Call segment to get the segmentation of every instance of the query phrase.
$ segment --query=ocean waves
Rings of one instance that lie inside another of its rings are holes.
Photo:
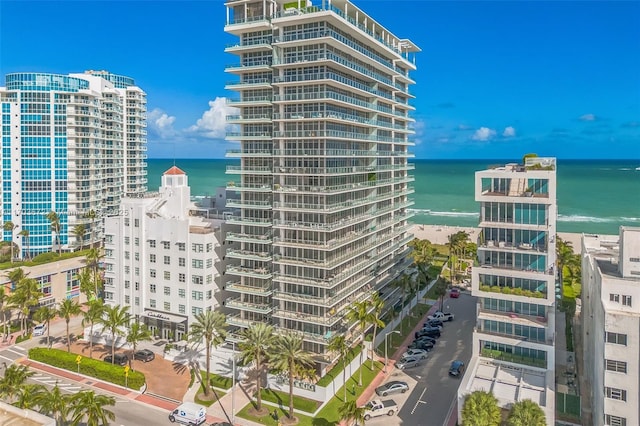
[[[480,213],[472,212],[450,211],[433,211],[429,209],[409,209],[410,212],[421,215],[435,216],[448,217],[465,217],[478,218]]]
[[[621,223],[636,222],[640,222],[640,217],[598,217],[579,215],[565,215],[559,214],[557,218],[558,222],[589,223]]]

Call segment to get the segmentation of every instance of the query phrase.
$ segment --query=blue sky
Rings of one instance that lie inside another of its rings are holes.
[[[519,158],[524,151],[566,158],[640,158],[640,1],[551,1],[448,2],[385,0],[355,0],[356,4],[400,38],[408,38],[423,49],[417,57],[418,70],[413,74],[417,125],[415,153],[417,158]],[[224,116],[229,112],[223,98],[234,95],[224,90],[224,83],[235,78],[224,73],[224,65],[237,62],[237,57],[223,52],[225,45],[236,39],[224,33],[225,13],[224,1],[44,1],[1,1],[0,6],[0,73],[31,71],[62,73],[81,72],[87,69],[103,69],[133,77],[148,94],[150,158],[220,158],[235,145],[224,141]]]

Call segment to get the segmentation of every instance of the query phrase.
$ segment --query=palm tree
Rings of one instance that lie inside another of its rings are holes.
[[[81,312],[81,306],[75,300],[71,299],[64,299],[60,304],[58,309],[58,313],[60,317],[65,319],[66,325],[66,332],[68,352],[70,352],[70,345],[71,341],[70,338],[69,325],[71,317],[79,315]]]
[[[21,314],[21,331],[24,332],[26,328],[28,317],[32,307],[37,305],[42,293],[40,290],[40,284],[34,279],[25,277],[18,282],[15,291],[10,296],[11,303],[18,308]]]
[[[402,294],[402,308],[401,312],[404,312],[404,307],[406,303],[406,296],[410,291],[412,286],[411,277],[407,274],[403,274],[400,278],[393,282],[393,286],[400,289]],[[401,333],[403,333],[403,319],[401,316],[400,325],[401,329]]]
[[[92,271],[89,267],[85,267],[77,274],[75,278],[79,281],[80,288],[80,292],[84,294],[88,300],[93,300],[95,295],[97,298],[97,294],[94,294],[95,288],[95,283],[94,276]]]
[[[17,395],[20,388],[25,385],[28,378],[32,377],[35,373],[29,370],[27,366],[21,365],[13,364],[5,368],[4,375],[0,380],[0,398],[6,401],[12,399]]]
[[[4,326],[4,333],[7,337],[9,333],[8,330],[8,322],[6,316],[7,312],[9,312],[9,296],[6,292],[6,288],[4,286],[0,286],[0,314],[2,319],[2,323]]]
[[[288,417],[293,419],[293,388],[294,378],[298,376],[303,369],[307,369],[314,364],[312,354],[303,348],[303,335],[292,332],[278,336],[276,340],[271,357],[270,363],[275,370],[282,372],[288,372],[289,380],[289,408]]]
[[[9,232],[10,232],[10,245],[11,259],[11,263],[15,262],[14,261],[14,253],[13,236],[13,232],[16,228],[16,226],[14,226],[13,222],[9,221],[5,221],[3,225],[3,230]]]
[[[206,352],[206,374],[203,392],[205,396],[209,396],[210,386],[210,353],[212,347],[216,347],[225,341],[226,337],[226,319],[225,315],[217,311],[212,311],[208,310],[195,315],[194,321],[191,326],[190,335],[191,342],[197,345],[204,341]]]
[[[63,394],[57,384],[52,389],[37,396],[36,399],[37,405],[41,407],[41,411],[46,415],[53,417],[58,425],[64,425],[67,421],[67,417],[71,407],[73,396],[68,394]]]
[[[91,248],[86,256],[87,265],[92,269],[93,273],[94,285],[94,290],[97,298],[100,293],[101,288],[102,290],[102,284],[99,272],[99,268],[100,262],[104,255],[99,246],[96,248]]]
[[[18,388],[13,405],[21,409],[33,409],[37,406],[39,406],[39,399],[44,395],[48,395],[48,391],[43,385],[35,384],[24,384]]]
[[[361,337],[360,345],[362,345],[362,350],[360,354],[360,366],[363,362],[365,333],[368,325],[372,323],[373,317],[370,311],[371,306],[369,300],[363,300],[352,305],[346,315],[346,318],[349,323],[356,323],[360,329]],[[359,380],[359,386],[362,386],[362,369],[360,369]]]
[[[374,347],[377,334],[378,327],[383,328],[385,327],[385,323],[380,319],[380,317],[384,308],[385,304],[384,300],[382,300],[377,292],[373,292],[369,305],[372,309],[371,316],[371,323],[374,327],[372,339],[371,350],[371,369],[374,370]]]
[[[462,426],[499,426],[501,423],[501,411],[498,405],[498,401],[492,393],[483,391],[476,391],[466,396],[462,410]]]
[[[507,419],[507,426],[545,426],[547,423],[545,414],[539,405],[532,401],[527,399],[515,403],[512,406]]]
[[[130,315],[128,312],[129,306],[114,305],[114,306],[105,305],[105,315],[100,319],[100,323],[103,325],[104,329],[108,330],[112,337],[111,347],[112,365],[115,360],[115,347],[117,336],[125,335],[122,329],[130,322]]]
[[[49,306],[41,306],[34,314],[34,319],[39,322],[46,324],[47,328],[47,346],[49,347],[51,346],[50,339],[50,321],[56,317],[57,311]]]
[[[106,409],[107,406],[114,406],[116,401],[114,397],[98,394],[92,391],[83,391],[74,395],[72,399],[73,408],[72,425],[76,426],[81,423],[85,418],[84,423],[88,426],[97,426],[108,425],[110,421],[115,420],[115,414],[111,411]]]
[[[92,358],[93,336],[93,332],[95,324],[100,322],[105,312],[105,306],[101,300],[96,299],[88,302],[89,309],[83,313],[82,326],[84,327],[88,324],[90,324],[90,334],[89,338],[90,350],[89,357]]]
[[[448,236],[449,253],[451,280],[452,283],[455,283],[457,266],[457,260],[454,256],[464,247],[469,239],[469,234],[464,231],[460,231],[455,233]]]
[[[261,413],[262,409],[261,384],[263,366],[267,359],[267,354],[271,347],[274,336],[273,331],[273,327],[264,323],[256,323],[242,332],[243,339],[238,345],[241,352],[241,358],[245,364],[255,361],[256,369],[256,387],[257,391],[256,396],[256,410]]]
[[[86,233],[86,228],[84,224],[79,224],[74,227],[72,232],[76,240],[77,247],[82,250],[84,243],[84,237]]]
[[[351,400],[343,403],[340,407],[338,411],[341,420],[346,421],[348,425],[353,422],[364,425],[365,419],[365,414],[366,408],[357,406],[357,401]]]
[[[29,230],[24,228],[17,234],[23,237],[24,244],[25,248],[26,248],[24,253],[26,254],[26,257],[23,253],[23,258],[29,259],[30,257],[30,250],[29,246],[30,242],[29,238],[30,234]]]
[[[96,211],[92,209],[84,216],[87,218],[91,220],[90,231],[90,247],[93,247],[95,243],[93,233],[94,235],[95,227],[95,220],[97,216]]]
[[[51,211],[45,216],[50,223],[51,229],[55,234],[54,244],[55,242],[58,247],[58,254],[61,254],[60,234],[61,228],[61,224],[59,215],[55,211]]]
[[[331,338],[328,343],[327,350],[330,352],[336,353],[342,361],[343,367],[343,381],[344,397],[343,402],[347,401],[347,390],[346,373],[346,369],[347,357],[350,350],[350,347],[344,335],[342,334],[334,334]]]
[[[410,255],[418,269],[424,276],[428,276],[427,271],[429,265],[430,265],[437,254],[437,251],[430,241],[426,239],[420,239],[416,238],[408,244],[413,249]]]
[[[152,337],[152,334],[145,324],[134,321],[129,326],[126,338],[127,343],[131,344],[133,353],[129,361],[132,368],[132,361],[134,357],[136,351],[137,345],[141,342],[146,341],[150,341]]]

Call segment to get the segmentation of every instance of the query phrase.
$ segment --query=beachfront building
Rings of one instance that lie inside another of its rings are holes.
[[[1,178],[0,193],[2,197],[2,223],[13,222],[13,231],[3,230],[2,240],[11,241],[18,245],[17,258],[59,249],[70,250],[102,242],[103,232],[102,216],[117,212],[120,198],[123,194],[137,194],[146,192],[146,95],[131,78],[112,74],[106,71],[87,71],[82,74],[15,73],[6,75],[6,87],[0,87],[0,99],[2,122]],[[51,224],[45,215],[53,210],[59,215],[60,233],[52,232]],[[86,233],[81,238],[73,233],[76,225],[83,225]]]
[[[530,399],[539,404],[546,414],[548,424],[554,425],[555,395],[555,346],[556,216],[556,158],[527,158],[525,164],[508,164],[475,173],[475,198],[480,204],[480,235],[478,241],[478,266],[472,267],[472,294],[478,298],[477,311],[477,323],[473,333],[472,357],[458,391],[458,409],[460,414],[466,395],[476,390],[491,391],[505,410],[515,402]]]
[[[224,303],[232,311],[227,320],[232,327],[243,328],[257,322],[272,323],[278,332],[294,330],[305,334],[305,348],[321,356],[325,353],[328,339],[336,333],[347,333],[354,327],[343,319],[349,307],[385,286],[406,267],[407,244],[412,238],[408,222],[413,190],[409,149],[414,127],[410,71],[416,70],[412,55],[420,50],[407,39],[400,39],[348,0],[316,1],[262,0],[228,0],[225,31],[238,37],[237,42],[225,50],[237,56],[237,63],[225,69],[236,78],[226,86],[239,94],[228,102],[239,111],[226,119],[238,129],[227,134],[227,140],[237,141],[240,149],[229,151],[227,157],[240,159],[240,164],[226,169],[232,178],[227,187],[231,194],[226,205],[240,210],[225,223],[236,228],[226,235],[229,283],[225,288],[236,294]]]
[[[209,217],[209,210],[201,209],[191,202],[187,175],[175,165],[164,173],[159,191],[123,198],[120,207],[122,215],[107,217],[105,223],[105,303],[112,305],[130,306],[129,312],[148,326],[155,336],[165,339],[182,340],[195,315],[204,311],[216,309],[218,305],[215,296],[219,289],[217,284],[222,266],[219,250],[221,220]]]
[[[582,407],[585,424],[617,426],[640,425],[639,404],[640,400],[640,227],[621,227],[619,236],[582,235],[582,307],[581,314],[584,369],[581,373]]]

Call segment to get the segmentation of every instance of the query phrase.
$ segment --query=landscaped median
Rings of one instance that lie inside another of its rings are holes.
[[[232,378],[227,377],[209,372],[209,381],[212,388],[211,390],[218,398],[222,398],[231,387],[232,385]],[[201,383],[194,397],[194,402],[208,407],[218,400],[215,399],[208,399],[204,398],[204,391]],[[200,377],[204,380],[207,371],[200,370]]]
[[[125,386],[131,389],[138,390],[145,384],[145,376],[141,372],[129,370],[127,378],[125,375],[125,368],[121,366],[108,363],[104,361],[83,357],[77,354],[56,349],[38,348],[33,348],[29,350],[29,359],[73,372],[81,374],[121,386]],[[80,357],[80,361],[78,364],[78,357]]]

